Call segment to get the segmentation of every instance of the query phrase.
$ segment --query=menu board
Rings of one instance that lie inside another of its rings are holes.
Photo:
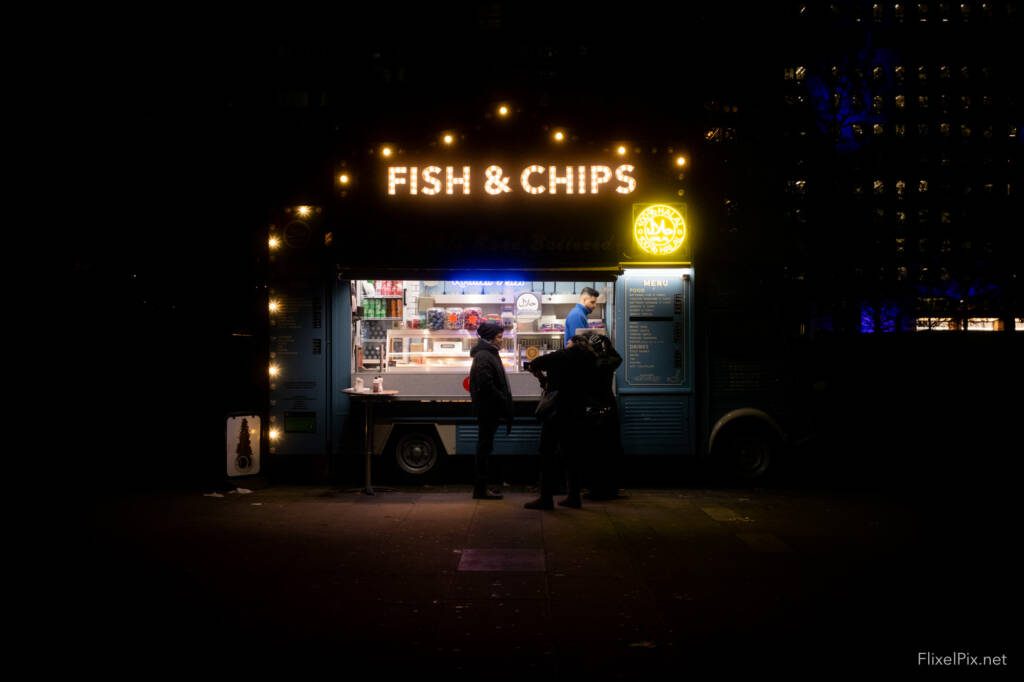
[[[629,386],[669,387],[682,386],[685,382],[683,359],[683,281],[679,276],[634,276],[624,277],[625,295],[625,379]]]

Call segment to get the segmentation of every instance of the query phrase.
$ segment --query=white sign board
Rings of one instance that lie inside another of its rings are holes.
[[[259,415],[241,415],[227,418],[226,435],[227,474],[229,477],[255,475],[259,473],[260,465],[261,419]]]
[[[530,292],[526,292],[518,295],[515,302],[515,315],[518,322],[530,321],[539,319],[541,315],[541,302],[540,298],[537,294]]]

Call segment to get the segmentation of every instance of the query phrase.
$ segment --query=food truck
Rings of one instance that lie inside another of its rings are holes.
[[[736,405],[718,413],[701,396],[695,286],[700,275],[701,201],[687,196],[688,157],[681,149],[623,144],[587,145],[579,143],[528,151],[508,146],[480,151],[434,143],[419,151],[387,145],[339,165],[331,194],[279,209],[269,229],[269,404],[267,417],[270,461],[306,457],[338,462],[361,430],[355,403],[346,389],[369,391],[376,385],[399,394],[385,409],[374,412],[372,448],[410,478],[439,472],[446,458],[474,453],[477,427],[471,412],[468,377],[477,326],[486,320],[501,324],[505,329],[501,353],[517,409],[511,435],[501,430],[495,441],[495,454],[536,455],[541,427],[533,415],[541,388],[522,364],[564,346],[564,320],[586,286],[600,292],[586,332],[608,335],[624,360],[615,377],[623,450],[628,457],[659,456],[683,460],[708,455],[731,422],[757,420],[778,430],[771,416],[756,406]]]

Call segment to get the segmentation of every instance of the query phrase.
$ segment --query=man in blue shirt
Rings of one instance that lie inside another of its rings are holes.
[[[597,300],[599,293],[594,289],[590,287],[584,287],[580,293],[580,301],[569,313],[566,318],[565,324],[564,345],[567,345],[569,340],[581,329],[586,330],[589,326],[587,315],[595,309]]]

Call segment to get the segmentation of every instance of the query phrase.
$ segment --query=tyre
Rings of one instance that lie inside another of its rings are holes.
[[[405,478],[421,481],[438,473],[441,465],[442,448],[436,436],[432,431],[421,430],[403,432],[395,442],[393,447],[394,461],[398,472]]]
[[[773,464],[777,459],[780,452],[780,440],[777,434],[760,424],[741,421],[731,425],[718,437],[712,455],[717,471],[728,478],[743,481],[749,481],[765,478],[773,468]]]

